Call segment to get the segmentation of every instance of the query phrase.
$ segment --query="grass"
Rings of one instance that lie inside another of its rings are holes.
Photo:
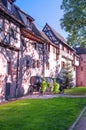
[[[65,92],[64,90],[65,94],[66,94],[79,95],[86,95],[86,87],[77,87],[69,89],[65,89]]]
[[[80,112],[86,104],[86,98],[65,98],[59,97],[61,98],[45,99],[29,99],[19,100],[5,104],[1,105],[0,108],[0,130],[68,130],[68,129],[76,119]]]

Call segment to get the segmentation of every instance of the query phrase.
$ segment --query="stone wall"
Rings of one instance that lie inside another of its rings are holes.
[[[16,70],[17,66],[17,52],[6,48],[0,47],[0,96],[3,97],[1,96],[5,97],[6,83],[10,81],[8,81],[9,74],[11,78],[10,79],[11,86],[10,91],[10,96],[13,97],[14,96],[14,92],[16,84],[16,74],[17,68]],[[10,67],[9,65],[10,62]]]

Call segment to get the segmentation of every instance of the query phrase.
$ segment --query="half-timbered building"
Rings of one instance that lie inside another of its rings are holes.
[[[60,72],[63,66],[66,61],[66,59],[69,59],[74,69],[74,85],[76,85],[76,68],[79,64],[79,58],[77,54],[76,56],[75,50],[69,46],[62,36],[60,35],[52,28],[51,28],[47,23],[43,29],[43,31],[39,31],[35,24],[34,20],[31,16],[27,14],[15,5],[14,2],[16,0],[0,0],[0,98],[5,98],[6,94],[11,96],[9,97],[21,96],[27,94],[30,84],[30,79],[32,76],[51,77],[56,78]],[[5,89],[8,87],[8,90]]]
[[[1,63],[0,70],[0,97],[4,98],[5,96],[7,84],[11,86],[9,87],[10,91],[10,97],[14,97],[19,95],[19,96],[27,93],[29,85],[29,80],[31,76],[36,75],[42,75],[43,73],[43,68],[42,70],[43,62],[43,45],[45,41],[44,40],[41,36],[34,23],[33,24],[34,19],[21,10],[16,6],[14,5],[13,1],[7,0],[1,0],[0,3],[0,65]]]
[[[43,31],[45,34],[49,39],[57,48],[50,46],[50,57],[52,57],[53,55],[54,59],[54,60],[49,62],[49,63],[52,67],[52,69],[50,70],[54,70],[53,69],[55,66],[55,70],[54,71],[57,72],[56,75],[57,76],[60,74],[62,69],[67,61],[69,61],[71,65],[73,68],[73,72],[74,86],[76,86],[76,69],[79,65],[79,56],[77,55],[75,50],[67,44],[67,41],[57,32],[51,27],[50,27],[47,23],[43,29]],[[54,62],[55,60],[55,64]],[[54,72],[52,71],[50,71],[52,72]]]

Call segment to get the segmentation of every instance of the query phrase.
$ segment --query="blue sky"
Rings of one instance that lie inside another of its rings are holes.
[[[35,22],[38,27],[38,28],[42,30],[42,29],[46,23],[46,22],[58,32],[66,39],[67,35],[67,33],[63,30],[61,29],[60,24],[60,19],[62,18],[63,14],[63,12],[60,8],[60,6],[62,2],[62,0],[16,0],[15,4],[18,6],[24,11],[28,14],[35,19]]]

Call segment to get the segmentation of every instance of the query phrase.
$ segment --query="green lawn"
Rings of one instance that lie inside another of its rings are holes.
[[[0,130],[68,130],[68,129],[76,119],[80,112],[86,104],[86,98],[65,98],[59,97],[61,98],[45,99],[31,99],[19,100],[12,102],[6,104],[0,105]]]
[[[65,92],[64,90],[65,94],[67,94],[80,95],[86,95],[86,87],[77,87],[69,89],[65,89]]]

